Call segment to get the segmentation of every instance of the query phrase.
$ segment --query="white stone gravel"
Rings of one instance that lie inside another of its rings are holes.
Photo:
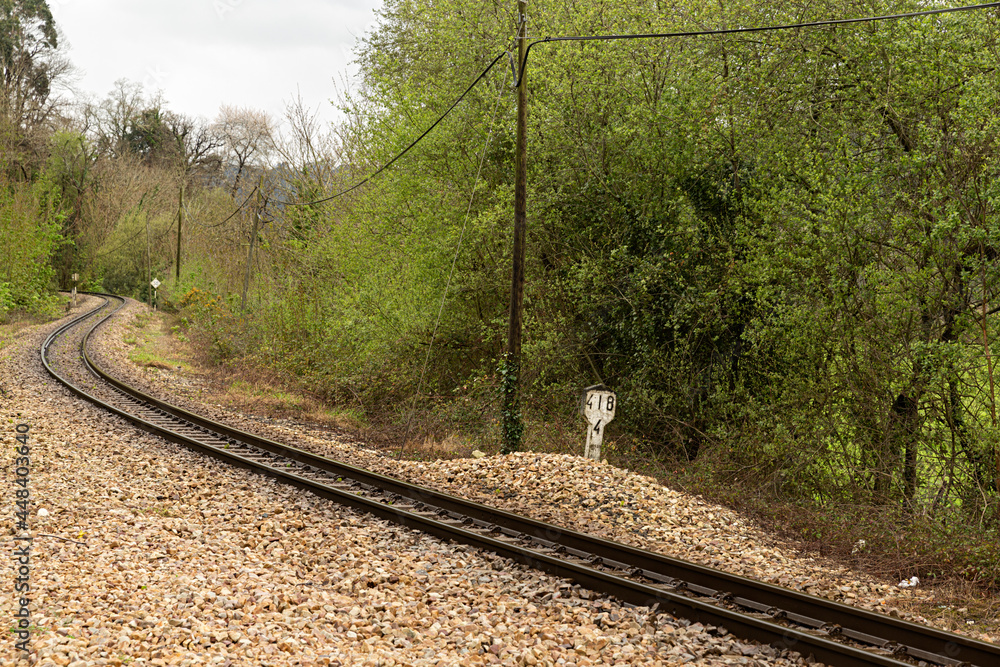
[[[531,453],[433,462],[397,461],[348,438],[285,420],[259,419],[200,402],[201,386],[180,373],[137,367],[128,359],[128,347],[120,342],[144,306],[132,303],[127,311],[99,341],[99,358],[129,381],[146,387],[151,393],[250,431],[337,459],[556,524],[738,574],[970,636],[977,639],[998,643],[1000,619],[982,619],[970,625],[950,616],[937,622],[907,611],[920,603],[925,606],[937,604],[935,591],[928,587],[900,588],[897,581],[878,580],[841,565],[799,552],[792,545],[777,539],[729,509],[704,502],[701,498],[674,491],[649,478],[580,457]]]
[[[6,551],[12,552],[14,424],[30,423],[33,552],[31,574],[32,664],[53,665],[523,665],[662,664],[785,666],[804,662],[797,656],[736,641],[723,631],[650,615],[647,608],[625,608],[543,574],[516,566],[495,556],[441,542],[228,467],[141,432],[75,398],[44,374],[36,350],[53,324],[22,331],[0,351],[0,438],[7,492],[0,492],[6,518],[2,535]],[[15,613],[14,568],[8,559],[0,572],[0,616],[10,622]],[[0,665],[19,665],[12,635],[0,636]]]

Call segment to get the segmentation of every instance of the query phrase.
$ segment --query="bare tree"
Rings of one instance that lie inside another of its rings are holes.
[[[324,199],[335,186],[337,173],[340,163],[340,147],[332,127],[325,127],[316,110],[307,107],[298,94],[286,106],[284,127],[287,131],[280,133],[275,143],[275,151],[281,163],[276,169],[285,201],[311,202]],[[284,208],[276,233],[290,235],[303,239],[326,216],[319,206],[296,206]]]
[[[171,135],[175,137],[180,148],[183,161],[183,170],[188,180],[199,180],[206,184],[220,172],[222,163],[220,151],[224,146],[222,139],[207,122],[200,118],[195,119],[181,114],[168,114],[166,119]]]
[[[335,171],[339,156],[338,144],[335,136],[330,128],[324,128],[317,111],[308,108],[299,94],[286,104],[285,116],[288,135],[280,133],[275,144],[276,152],[282,161],[300,173],[313,175],[319,183],[329,182],[325,178]]]
[[[143,165],[183,173],[187,180],[197,179],[208,181],[219,172],[222,161],[220,150],[223,146],[223,140],[205,120],[191,117],[168,110],[159,94],[147,97],[141,84],[124,80],[116,81],[114,90],[104,101],[84,105],[80,120],[84,133],[91,137],[101,154],[110,158],[137,157]]]
[[[84,111],[84,123],[91,131],[101,153],[110,157],[120,157],[132,153],[128,139],[130,133],[142,115],[144,110],[159,106],[160,98],[147,99],[144,94],[142,84],[119,78],[114,85],[114,89],[107,98],[95,105],[87,105]]]
[[[230,192],[235,196],[239,190],[248,169],[257,166],[263,166],[274,149],[275,124],[266,112],[249,108],[223,105],[217,119],[213,125],[213,130],[224,146],[226,166],[235,169]]]

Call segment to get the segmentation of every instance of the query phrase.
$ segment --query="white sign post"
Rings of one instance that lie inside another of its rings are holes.
[[[78,280],[78,273],[72,274],[72,279],[74,283],[72,290],[72,303],[74,309],[77,304],[77,286],[76,284]]]
[[[150,283],[154,290],[153,303],[153,309],[156,310],[157,304],[157,290],[160,285],[161,284],[159,280],[154,278]]]
[[[581,411],[589,423],[585,451],[585,457],[595,460],[600,460],[602,444],[606,425],[614,419],[617,406],[617,395],[602,385],[585,388],[582,402]]]

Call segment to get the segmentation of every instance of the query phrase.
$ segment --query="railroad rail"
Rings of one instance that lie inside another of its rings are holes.
[[[725,629],[739,637],[791,650],[836,667],[903,667],[909,665],[985,667],[1000,665],[998,646],[609,541],[452,496],[349,465],[217,423],[138,391],[101,370],[90,357],[86,346],[91,334],[126,303],[122,297],[96,293],[105,303],[56,329],[41,346],[41,360],[50,374],[76,394],[147,431],[209,455],[404,526],[492,552],[631,604]],[[58,363],[83,363],[93,391],[99,383],[108,401],[89,393],[81,381],[56,368],[50,356],[56,340],[92,319],[96,320],[81,336],[78,356]]]

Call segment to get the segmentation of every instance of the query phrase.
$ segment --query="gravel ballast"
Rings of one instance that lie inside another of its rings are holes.
[[[30,424],[32,556],[30,579],[32,664],[47,665],[486,665],[581,665],[604,664],[790,665],[803,663],[799,656],[734,640],[725,631],[651,614],[647,608],[626,608],[559,580],[488,554],[441,542],[216,462],[139,431],[71,396],[44,373],[36,350],[54,324],[23,330],[0,351],[6,479],[13,478],[15,424]],[[15,568],[9,564],[0,583],[0,614],[10,622],[16,611]],[[0,639],[0,665],[24,664],[9,632]],[[14,494],[8,491],[5,543],[12,553]],[[106,347],[119,349],[124,318],[101,337]],[[89,299],[76,312],[97,302]]]
[[[773,537],[733,511],[672,490],[650,478],[576,456],[521,453],[505,456],[432,462],[398,461],[347,437],[301,423],[243,414],[200,400],[210,394],[195,376],[163,369],[136,366],[129,358],[130,346],[121,341],[135,332],[136,319],[145,307],[132,301],[126,310],[96,342],[97,359],[121,377],[152,394],[245,430],[353,464],[575,530],[583,530],[609,539],[823,597],[996,643],[1000,638],[996,630],[1000,619],[971,619],[962,616],[963,608],[949,608],[937,619],[928,619],[909,610],[939,606],[935,591],[925,585],[903,588],[895,581],[878,580],[840,564],[799,552],[793,545]]]

